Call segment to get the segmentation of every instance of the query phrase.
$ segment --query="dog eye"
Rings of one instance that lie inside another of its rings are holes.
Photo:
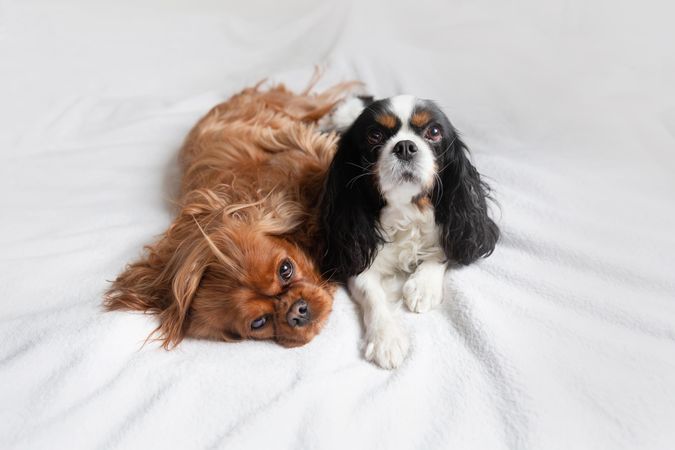
[[[267,322],[267,316],[263,316],[258,318],[251,322],[251,329],[256,330],[262,328]]]
[[[442,136],[440,127],[436,125],[431,125],[426,129],[424,134],[424,138],[432,142],[439,142]]]
[[[382,132],[380,130],[376,129],[372,129],[368,131],[367,135],[367,139],[369,144],[374,145],[379,144],[382,140],[384,136]]]
[[[287,259],[286,258],[281,264],[278,271],[279,275],[283,281],[289,281],[293,275],[294,271],[294,268],[292,263]]]

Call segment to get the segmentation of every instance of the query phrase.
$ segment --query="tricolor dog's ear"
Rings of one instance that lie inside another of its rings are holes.
[[[438,163],[442,169],[432,192],[432,200],[435,207],[435,219],[441,230],[441,244],[448,259],[466,266],[479,258],[488,256],[492,253],[499,238],[499,229],[488,213],[489,186],[481,179],[479,173],[469,160],[467,147],[454,130],[450,146]]]
[[[339,143],[337,151],[330,167],[321,201],[321,216],[325,248],[321,260],[322,271],[327,276],[337,281],[345,281],[348,277],[362,272],[369,267],[375,256],[377,247],[383,240],[378,224],[378,216],[384,202],[375,186],[374,176],[366,162],[359,155],[359,148],[355,127],[350,127],[344,133]]]
[[[374,97],[367,95],[356,96],[350,97],[341,102],[330,115],[324,117],[320,122],[320,127],[324,132],[335,131],[339,133],[344,133],[354,122],[365,108],[374,102]]]

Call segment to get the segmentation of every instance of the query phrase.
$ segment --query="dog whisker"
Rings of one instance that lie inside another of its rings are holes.
[[[348,188],[349,188],[354,185],[355,182],[359,179],[365,176],[371,175],[375,175],[374,174],[373,172],[365,172],[365,173],[358,175],[354,177],[347,182],[345,186]]]

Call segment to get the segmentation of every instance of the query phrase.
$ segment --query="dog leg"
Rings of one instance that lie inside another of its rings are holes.
[[[349,288],[356,302],[361,306],[365,328],[365,358],[386,369],[393,369],[401,365],[409,349],[409,338],[401,323],[397,320],[389,300],[382,286],[382,278],[380,274],[371,270],[366,271],[354,277],[349,280]]]
[[[446,265],[435,260],[428,260],[422,262],[415,271],[404,284],[402,291],[404,302],[411,311],[419,313],[427,312],[440,304],[443,298],[443,284]]]

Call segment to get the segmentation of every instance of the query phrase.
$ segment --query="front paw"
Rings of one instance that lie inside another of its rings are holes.
[[[442,301],[443,288],[442,283],[442,278],[439,280],[431,277],[417,276],[413,275],[407,280],[403,286],[402,291],[404,301],[410,311],[418,313],[426,312],[438,306]]]
[[[408,352],[409,348],[409,339],[407,333],[398,323],[393,322],[384,325],[375,330],[366,337],[365,358],[370,361],[385,369],[393,369],[400,366]]]

